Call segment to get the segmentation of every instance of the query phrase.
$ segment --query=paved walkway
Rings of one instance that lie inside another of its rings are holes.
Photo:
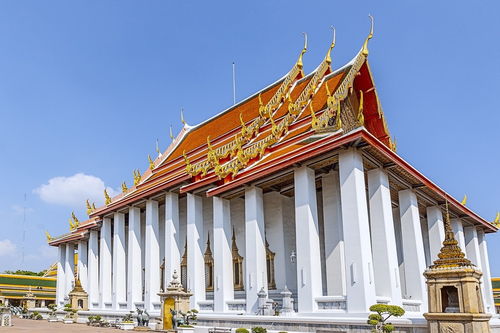
[[[46,320],[39,320],[21,319],[14,317],[13,320],[13,327],[0,327],[0,332],[30,332],[43,333],[76,332],[95,332],[109,333],[113,331],[120,332],[114,328],[103,328],[91,327],[84,324],[66,324],[58,322],[57,323],[51,322],[50,323]]]

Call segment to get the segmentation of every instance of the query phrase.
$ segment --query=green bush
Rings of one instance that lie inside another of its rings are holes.
[[[249,333],[249,330],[245,328],[237,328],[235,332],[238,333]]]
[[[183,324],[178,326],[180,328],[191,328],[195,327],[191,325],[186,325]]]
[[[262,327],[256,326],[258,327],[253,327],[252,330],[253,333],[267,333],[267,329]]]
[[[289,333],[286,331],[280,331],[277,333]]]
[[[40,314],[36,315],[36,318],[34,319],[38,320],[42,320],[43,318],[44,317]]]
[[[397,317],[404,316],[405,310],[399,306],[386,304],[375,304],[370,307],[370,311],[375,312],[370,314],[367,321],[368,324],[374,327],[372,332],[388,333],[394,331],[395,327],[391,323],[386,321],[392,316]]]

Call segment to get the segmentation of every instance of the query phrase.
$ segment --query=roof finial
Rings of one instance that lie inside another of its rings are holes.
[[[368,48],[368,41],[373,37],[374,31],[374,19],[372,15],[370,14],[369,13],[370,22],[371,20],[371,25],[370,32],[365,41],[362,48],[362,53],[365,57],[368,56],[369,53]]]
[[[173,133],[172,125],[170,125],[170,133],[169,134],[172,141],[175,139]]]
[[[181,122],[185,127],[187,124],[184,118],[184,114],[182,113],[184,113],[184,109],[182,107],[180,113],[181,121]]]
[[[492,223],[497,227],[499,226],[500,222],[500,212],[497,212],[497,214],[493,222]]]
[[[331,63],[331,56],[330,54],[334,47],[335,47],[336,41],[336,30],[334,26],[330,26],[333,32],[333,37],[332,42],[326,56],[326,61],[329,63]]]
[[[467,201],[467,195],[465,194],[461,202],[462,205],[466,205]]]
[[[307,38],[307,33],[305,32],[303,32],[304,38],[304,46],[299,56],[299,58],[297,62],[297,64],[299,67],[303,67],[303,56],[305,52],[306,54],[308,41]]]
[[[156,139],[156,151],[158,155],[159,158],[160,156],[161,158],[162,154],[159,147],[159,141],[160,140]]]

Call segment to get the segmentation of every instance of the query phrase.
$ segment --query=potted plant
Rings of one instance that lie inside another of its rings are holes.
[[[47,306],[50,311],[48,319],[49,322],[57,322],[57,315],[56,317],[57,305],[55,304],[50,304]]]
[[[66,316],[64,318],[63,322],[66,324],[70,324],[75,322],[75,319],[77,310],[71,308],[71,304],[66,304],[64,307],[64,311],[66,312]]]
[[[133,318],[133,311],[129,311],[131,312],[124,317],[123,318],[120,324],[120,329],[125,330],[133,330],[135,326]]]
[[[194,326],[192,325],[196,325],[198,310],[194,309],[191,309],[185,313],[179,310],[179,314],[183,317],[183,324],[179,325],[178,328],[178,332],[181,333],[189,333],[194,332]]]

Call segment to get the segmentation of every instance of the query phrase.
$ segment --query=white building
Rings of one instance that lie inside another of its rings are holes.
[[[444,203],[448,202],[454,230],[462,248],[469,259],[483,271],[483,298],[487,312],[495,314],[485,234],[497,231],[496,227],[447,194],[398,155],[388,130],[367,60],[369,35],[360,52],[350,62],[338,70],[330,69],[330,47],[325,58],[313,73],[303,76],[302,59],[305,47],[293,68],[281,79],[231,108],[196,126],[185,125],[168,149],[154,160],[143,174],[134,171],[134,185],[115,198],[106,197],[106,205],[97,209],[88,204],[90,219],[77,225],[70,233],[51,240],[50,244],[59,248],[57,303],[62,306],[74,280],[73,255],[77,249],[79,278],[89,297],[90,313],[111,316],[122,315],[139,307],[158,317],[161,307],[158,292],[168,284],[174,270],[181,272],[182,282],[192,293],[191,306],[200,310],[199,323],[208,326],[233,326],[270,325],[279,330],[302,331],[341,328],[347,331],[364,328],[369,307],[377,302],[401,305],[408,313],[394,322],[415,332],[427,330],[423,314],[427,307],[427,293],[423,272],[436,258],[444,238],[443,215]],[[284,289],[290,289],[294,302],[293,313],[283,311],[279,317],[269,315],[270,298],[281,306]]]

